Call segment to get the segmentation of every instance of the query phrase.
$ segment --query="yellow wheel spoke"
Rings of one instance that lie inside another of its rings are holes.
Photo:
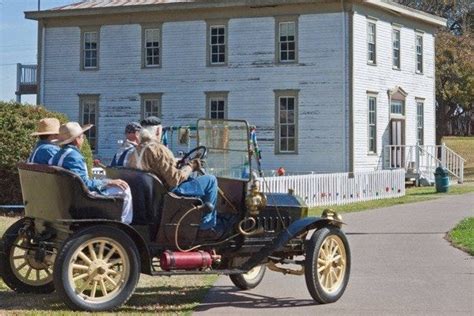
[[[88,246],[89,254],[92,261],[96,261],[97,259],[97,254],[96,256],[95,250],[92,243],[91,242]]]
[[[92,274],[85,282],[81,288],[79,289],[78,294],[80,295],[85,291],[92,280],[93,280],[94,274]]]
[[[106,263],[109,260],[116,251],[116,249],[114,246],[108,253],[106,257],[103,259]]]
[[[112,261],[111,260],[108,264],[108,267],[111,267],[118,264],[122,263],[122,260],[121,259],[117,259]]]
[[[98,259],[103,259],[105,246],[105,242],[103,240],[100,244],[99,248]]]
[[[81,280],[87,277],[89,277],[89,273],[85,273],[74,277],[73,280],[75,282],[79,280]]]
[[[95,298],[96,294],[97,287],[98,285],[98,281],[94,280],[91,292],[91,298]]]
[[[107,279],[107,281],[111,283],[114,287],[114,289],[117,285],[117,283],[111,278],[109,277],[111,276],[105,275],[105,279]]]
[[[88,271],[89,270],[89,266],[82,265],[78,264],[73,264],[73,269],[78,270],[84,271]]]
[[[87,257],[81,250],[78,254],[78,258],[79,256],[86,264],[90,265],[92,262],[89,257]]]
[[[103,296],[106,296],[108,294],[104,280],[102,280],[104,279],[100,280],[100,283]]]

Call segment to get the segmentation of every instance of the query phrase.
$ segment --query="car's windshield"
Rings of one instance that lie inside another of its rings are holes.
[[[208,156],[206,160],[206,171],[216,176],[228,178],[249,179],[250,175],[249,154],[249,131],[247,121],[229,120],[198,120],[198,139],[199,145],[206,146],[208,150]]]

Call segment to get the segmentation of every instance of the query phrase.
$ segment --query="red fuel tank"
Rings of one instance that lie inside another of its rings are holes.
[[[178,252],[164,251],[160,259],[160,265],[163,271],[178,270],[186,270],[203,269],[211,267],[213,260],[211,254],[207,252],[202,251],[190,252]]]

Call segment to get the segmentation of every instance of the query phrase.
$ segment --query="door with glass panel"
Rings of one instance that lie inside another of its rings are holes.
[[[398,119],[391,119],[391,128],[390,145],[391,151],[390,168],[400,168],[404,167],[405,153],[405,142],[404,127],[405,123],[404,120]]]

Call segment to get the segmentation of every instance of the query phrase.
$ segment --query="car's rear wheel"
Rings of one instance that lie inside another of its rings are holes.
[[[118,307],[126,302],[133,293],[139,278],[140,264],[138,259],[139,255],[135,244],[127,234],[116,228],[107,226],[94,226],[77,232],[68,239],[60,250],[54,268],[54,282],[58,293],[69,307],[75,310],[96,311],[110,310]]]
[[[244,290],[252,289],[259,285],[263,279],[264,275],[266,271],[266,265],[258,265],[250,270],[246,273],[229,275],[231,280],[239,289]]]
[[[41,260],[37,254],[38,245],[33,245],[26,234],[23,229],[29,219],[20,219],[7,229],[2,238],[4,243],[4,248],[5,256],[0,256],[0,273],[5,284],[13,290],[19,293],[35,293],[39,294],[50,293],[54,291],[52,268],[52,259],[54,255],[51,251],[45,252]]]
[[[320,229],[315,232],[307,243],[307,248],[305,264],[305,277],[308,290],[315,301],[322,304],[331,303],[337,301],[343,294],[348,283],[350,273],[351,259],[349,245],[346,236],[339,228],[331,226]]]

